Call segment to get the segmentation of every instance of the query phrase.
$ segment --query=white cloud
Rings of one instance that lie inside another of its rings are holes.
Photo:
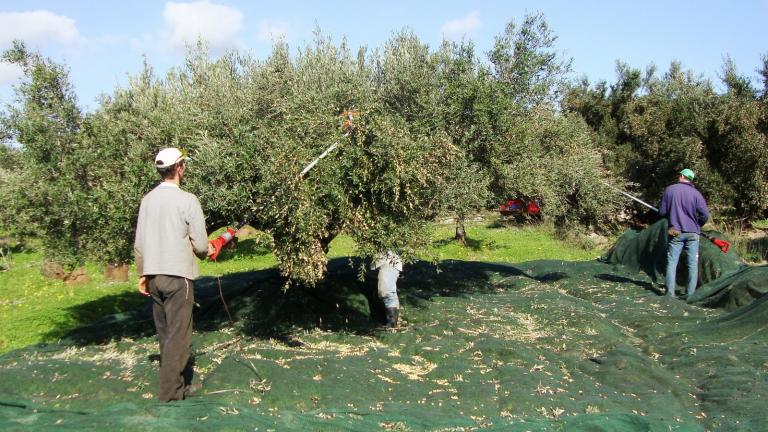
[[[21,67],[15,64],[8,63],[4,62],[0,62],[0,85],[7,85],[16,83],[20,80],[23,75],[23,71]]]
[[[459,19],[448,21],[442,26],[442,33],[447,39],[454,40],[458,40],[476,30],[481,24],[480,19],[480,15],[478,11],[474,11]]]
[[[265,42],[279,40],[287,35],[290,26],[287,22],[263,20],[259,22],[257,33],[257,40]]]
[[[235,47],[241,44],[236,36],[243,29],[243,14],[237,9],[204,1],[186,3],[166,2],[164,10],[164,17],[170,32],[170,43],[173,48],[183,48],[185,44],[193,43],[200,37],[208,41],[210,48],[215,50]]]
[[[74,20],[65,16],[58,15],[46,10],[37,10],[28,12],[0,12],[0,44],[6,45],[15,39],[21,39],[28,43],[38,43],[55,42],[65,44],[76,42],[79,38],[79,33]]]

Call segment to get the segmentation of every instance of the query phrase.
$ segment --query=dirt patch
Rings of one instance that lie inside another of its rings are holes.
[[[62,265],[54,262],[47,261],[42,264],[41,269],[41,274],[46,277],[54,279],[58,279],[63,280],[65,276],[66,272],[64,270]]]
[[[84,268],[78,268],[67,274],[63,279],[66,285],[75,285],[84,284],[90,282],[90,279],[86,272]]]

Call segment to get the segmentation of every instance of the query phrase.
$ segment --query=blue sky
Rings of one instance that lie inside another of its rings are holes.
[[[483,1],[317,1],[247,1],[243,0],[177,1],[33,1],[17,0],[0,2],[0,49],[7,49],[13,39],[22,39],[46,56],[67,65],[81,106],[88,110],[96,109],[98,94],[111,93],[116,86],[125,85],[128,76],[140,72],[144,54],[159,74],[183,61],[183,44],[201,34],[209,40],[214,53],[230,48],[237,48],[263,58],[270,52],[273,36],[283,36],[292,48],[310,42],[315,25],[336,40],[346,37],[351,46],[380,47],[397,30],[409,28],[432,47],[437,47],[444,37],[454,39],[464,36],[474,41],[480,53],[486,53],[509,20],[519,21],[528,13],[542,12],[557,38],[556,47],[565,57],[572,57],[575,76],[587,75],[591,82],[615,79],[615,61],[621,60],[641,69],[652,63],[664,72],[673,60],[680,61],[684,68],[716,81],[726,55],[731,56],[739,71],[756,79],[762,56],[768,53],[768,0],[734,1],[690,0],[599,1],[533,0]],[[5,64],[0,64],[0,105],[12,102],[12,86],[19,81],[18,71]]]

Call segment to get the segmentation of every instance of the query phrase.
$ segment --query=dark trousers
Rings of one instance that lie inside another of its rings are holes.
[[[148,287],[153,300],[153,314],[160,345],[160,380],[158,397],[161,402],[184,399],[184,393],[187,383],[185,377],[190,374],[186,369],[189,360],[192,335],[192,312],[194,301],[194,288],[193,281],[180,277],[162,275],[148,276]]]

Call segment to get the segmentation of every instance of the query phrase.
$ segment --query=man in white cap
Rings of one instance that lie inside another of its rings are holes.
[[[679,173],[678,182],[667,187],[664,192],[659,208],[659,216],[668,218],[668,240],[667,263],[665,281],[668,296],[675,298],[676,278],[676,270],[681,253],[685,250],[688,273],[687,288],[687,295],[691,296],[695,292],[698,278],[699,237],[702,225],[706,223],[709,217],[709,213],[705,199],[699,191],[694,187],[693,182],[695,175],[693,171],[686,168]]]
[[[186,169],[187,154],[176,148],[165,148],[158,153],[155,159],[155,165],[163,181],[143,197],[139,212],[134,247],[137,270],[139,277],[138,289],[141,294],[153,297],[153,315],[160,345],[160,380],[158,397],[161,402],[184,399],[194,388],[190,386],[191,370],[188,366],[192,333],[192,311],[194,303],[194,279],[199,276],[197,258],[203,259],[214,252],[208,240],[205,221],[201,206],[196,196],[180,188]]]

